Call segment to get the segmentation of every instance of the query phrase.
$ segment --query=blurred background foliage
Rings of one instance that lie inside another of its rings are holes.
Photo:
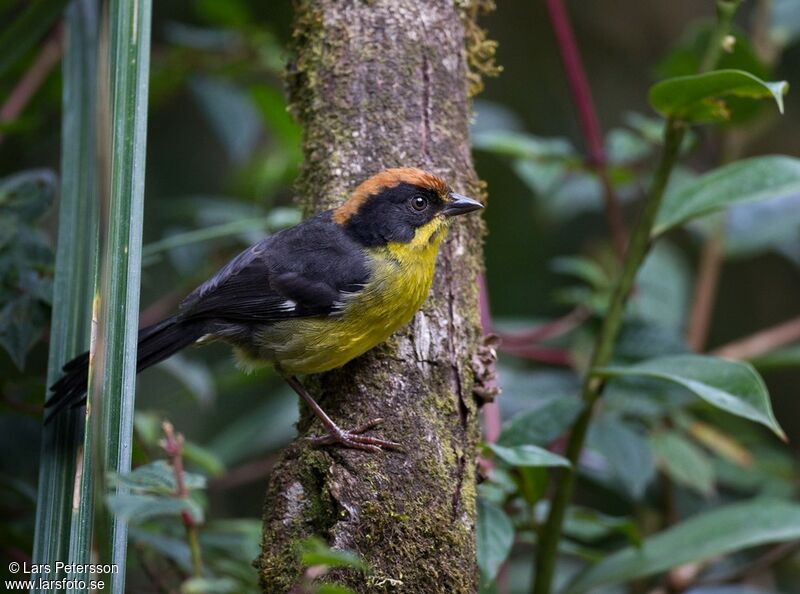
[[[499,362],[503,429],[493,453],[495,466],[481,489],[484,524],[497,528],[481,559],[486,592],[527,592],[533,530],[545,513],[548,470],[511,460],[504,449],[526,443],[563,449],[563,432],[577,413],[578,375],[584,368],[618,267],[602,212],[602,184],[584,161],[585,148],[544,3],[506,0],[481,23],[499,43],[497,57],[504,70],[477,98],[473,134],[478,172],[488,184],[486,275],[495,327],[509,334],[574,313],[562,332],[532,347],[508,342]],[[292,183],[301,160],[300,131],[288,112],[281,82],[291,36],[290,1],[183,0],[154,3],[141,320],[149,324],[172,311],[187,293],[245,245],[300,218],[292,202]],[[790,441],[784,446],[763,428],[714,409],[680,389],[640,378],[610,385],[582,461],[577,501],[568,515],[562,572],[698,512],[757,494],[796,500],[798,487],[800,343],[752,361],[765,375],[777,416]],[[168,418],[187,439],[182,455],[189,471],[197,474],[188,506],[155,508],[117,501],[133,523],[129,584],[132,591],[155,591],[154,574],[171,587],[191,574],[191,557],[176,511],[197,513],[206,564],[211,566],[214,583],[183,582],[184,591],[256,591],[256,575],[250,564],[257,551],[264,486],[279,449],[293,437],[297,401],[271,371],[240,374],[225,346],[214,345],[185,353],[139,376],[134,466],[165,458],[159,445],[161,420]],[[44,391],[59,150],[68,150],[70,139],[60,139],[60,71],[55,62],[22,110],[0,123],[0,409],[0,540],[3,558],[24,558],[31,548],[42,397]],[[661,121],[647,105],[647,90],[656,79],[697,72],[713,20],[712,1],[598,0],[567,3],[606,138],[610,179],[630,221],[639,204],[660,144]],[[727,217],[722,268],[707,344],[709,350],[797,316],[800,299],[800,196],[733,207]],[[641,271],[617,352],[618,361],[634,362],[654,355],[687,351],[684,338],[703,241],[718,223],[703,220],[661,240]],[[736,111],[741,125],[698,129],[687,139],[673,188],[733,158],[772,153],[799,155],[800,92],[788,94],[782,118],[767,102]],[[719,67],[735,67],[800,88],[800,6],[796,0],[746,1],[736,18],[736,50],[723,56]],[[780,551],[773,570],[757,573],[747,589],[695,588],[694,593],[800,592],[800,559],[796,548]],[[0,95],[5,105],[48,41],[62,35],[56,25],[11,64],[0,63]],[[695,568],[715,584],[729,583],[773,550],[761,548]],[[356,561],[329,559],[317,544],[307,543],[308,565],[357,566]],[[20,0],[0,2],[0,22],[11,23],[28,5]],[[139,496],[164,494],[152,485],[169,479],[157,465]],[[681,575],[670,575],[669,588],[681,592]],[[686,535],[687,543],[704,538],[702,531]],[[648,591],[644,582],[635,582],[631,591]]]

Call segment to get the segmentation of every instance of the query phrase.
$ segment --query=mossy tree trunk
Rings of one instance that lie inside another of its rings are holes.
[[[262,556],[257,560],[264,591],[270,594],[288,592],[302,576],[296,549],[297,540],[318,534],[332,546],[361,554],[373,571],[368,575],[346,570],[327,576],[360,592],[467,593],[476,591],[475,526],[476,447],[478,428],[473,364],[480,341],[476,280],[482,264],[480,217],[471,215],[456,221],[440,254],[432,293],[409,327],[397,333],[389,342],[338,370],[305,381],[326,411],[343,427],[352,427],[379,416],[387,421],[373,432],[405,445],[405,453],[372,454],[340,449],[313,450],[302,438],[323,430],[305,409],[299,425],[300,437],[283,455],[272,476],[266,497]],[[468,93],[477,81],[468,64],[475,64],[489,46],[474,22],[477,4],[452,0],[296,0],[295,55],[288,69],[291,104],[304,129],[305,164],[298,188],[308,211],[319,211],[340,203],[361,180],[387,167],[416,166],[442,175],[458,191],[481,197],[470,154],[468,125],[471,113]]]

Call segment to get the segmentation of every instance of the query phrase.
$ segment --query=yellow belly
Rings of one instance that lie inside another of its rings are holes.
[[[422,254],[418,253],[411,257],[402,251],[395,253],[392,244],[372,255],[372,278],[364,289],[346,299],[341,314],[327,318],[308,318],[282,321],[261,329],[256,337],[259,348],[257,360],[277,363],[284,372],[291,374],[309,374],[318,373],[339,367],[383,342],[393,333],[411,320],[428,295],[433,277],[438,241],[433,241]],[[246,365],[255,363],[251,356],[242,361]]]

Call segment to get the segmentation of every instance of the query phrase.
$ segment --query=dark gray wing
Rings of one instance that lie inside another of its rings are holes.
[[[329,212],[309,219],[294,227],[280,232],[252,246],[234,258],[215,275],[189,295],[181,304],[181,318],[219,320],[242,323],[252,322],[261,323],[297,317],[320,316],[333,313],[344,292],[355,292],[368,281],[369,271],[364,251],[332,220]]]

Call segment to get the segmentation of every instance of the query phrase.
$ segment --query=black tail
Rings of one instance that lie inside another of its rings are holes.
[[[169,357],[180,350],[192,344],[205,333],[203,323],[182,321],[176,318],[170,318],[140,330],[138,338],[137,361],[137,373]],[[87,351],[63,366],[64,375],[49,388],[53,393],[44,406],[50,410],[44,424],[49,423],[59,412],[67,408],[75,408],[85,404],[88,379],[88,371],[89,355]]]

